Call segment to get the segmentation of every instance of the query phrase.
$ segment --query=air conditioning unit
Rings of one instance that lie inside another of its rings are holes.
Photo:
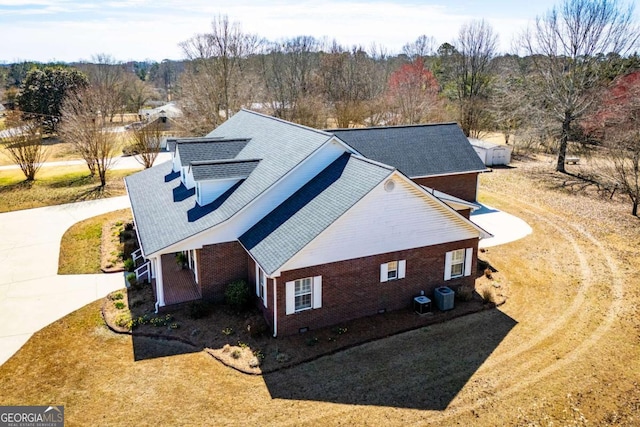
[[[431,301],[428,297],[424,296],[419,296],[415,297],[413,302],[414,310],[416,313],[421,315],[431,313]]]
[[[444,286],[434,289],[434,298],[437,306],[439,310],[444,311],[453,309],[454,307],[455,292],[448,287]]]

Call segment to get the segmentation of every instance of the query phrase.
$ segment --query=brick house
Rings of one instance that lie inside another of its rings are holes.
[[[465,186],[450,183],[437,173],[428,189],[395,167],[364,155],[336,133],[312,129],[243,109],[204,138],[186,138],[170,141],[173,160],[125,178],[143,256],[148,261],[137,271],[140,275],[147,266],[154,285],[157,309],[195,299],[222,300],[226,284],[239,279],[248,280],[274,336],[287,335],[389,310],[405,308],[420,291],[430,295],[437,286],[473,286],[479,239],[490,235],[468,220],[468,213],[474,206],[476,181],[471,197],[448,195],[437,184],[441,181],[453,188]],[[180,268],[174,260],[176,252],[186,254],[186,268]],[[471,165],[467,175],[480,172]],[[469,155],[479,160],[471,147]]]

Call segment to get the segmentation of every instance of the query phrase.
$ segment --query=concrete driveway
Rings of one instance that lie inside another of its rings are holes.
[[[130,206],[127,196],[33,209],[0,214],[0,365],[9,359],[36,331],[114,290],[124,287],[123,274],[66,275],[62,276],[57,275],[60,241],[65,231],[76,222],[98,215]]]
[[[484,248],[508,243],[523,238],[532,233],[532,228],[524,221],[517,217],[486,205],[481,204],[481,209],[474,211],[471,215],[470,220],[493,235],[491,238],[483,239],[479,242],[479,247]]]

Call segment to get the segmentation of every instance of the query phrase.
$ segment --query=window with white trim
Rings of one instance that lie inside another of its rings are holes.
[[[460,249],[448,252],[445,255],[445,259],[444,280],[448,280],[465,276],[470,276],[473,263],[473,248],[467,248],[465,249]]]
[[[406,267],[406,260],[399,260],[395,261],[391,261],[380,265],[380,281],[385,282],[393,280],[402,279],[405,277]]]
[[[461,249],[453,251],[452,250],[451,273],[451,278],[462,277],[464,269],[465,253],[465,249]]]
[[[311,309],[318,309],[322,307],[322,276],[315,276],[286,282],[285,286],[286,294],[286,300],[285,311],[287,315],[305,311]]]
[[[388,263],[387,264],[387,279],[390,280],[394,280],[398,278],[398,269],[397,271],[398,266],[398,262],[396,261],[392,261]]]
[[[300,279],[294,281],[295,308],[296,312],[308,309],[312,307],[312,278],[310,277],[308,278]]]

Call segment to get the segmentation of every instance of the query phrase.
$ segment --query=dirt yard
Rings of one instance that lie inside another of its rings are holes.
[[[510,167],[481,176],[481,201],[523,218],[533,229],[533,234],[519,241],[490,249],[481,256],[509,280],[509,298],[503,306],[380,340],[264,376],[250,376],[225,367],[203,351],[194,351],[181,344],[112,334],[104,327],[99,312],[101,302],[94,303],[40,331],[11,359],[0,368],[0,404],[64,404],[68,425],[335,425],[592,426],[640,426],[640,286],[640,220],[629,215],[630,204],[617,194],[612,198],[596,186],[576,183],[575,177],[554,173],[551,159],[542,158],[535,161],[516,162]]]

